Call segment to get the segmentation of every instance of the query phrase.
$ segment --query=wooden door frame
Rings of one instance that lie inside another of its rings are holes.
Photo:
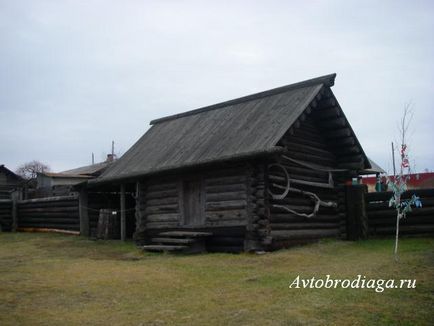
[[[180,226],[185,227],[191,228],[198,227],[202,227],[206,225],[206,216],[205,212],[206,206],[206,201],[205,194],[206,196],[204,180],[203,174],[199,176],[195,175],[190,175],[182,177],[178,180],[178,192],[179,194],[178,201],[180,213]],[[184,183],[192,181],[200,181],[200,196],[201,200],[200,204],[200,208],[203,215],[203,224],[193,225],[186,225],[185,210],[184,204],[185,200],[184,195]]]

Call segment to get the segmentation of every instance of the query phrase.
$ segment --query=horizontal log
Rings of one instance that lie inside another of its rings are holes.
[[[384,200],[386,201],[372,202],[368,202],[367,206],[367,210],[390,209],[389,208],[389,200]],[[422,201],[423,207],[429,207],[434,206],[434,198],[422,198]]]
[[[76,200],[78,199],[78,195],[74,195],[70,196],[62,196],[50,197],[33,199],[21,200],[18,201],[18,204],[37,203],[50,202],[67,201],[72,200]]]
[[[338,163],[337,167],[339,168],[353,170],[362,170],[364,168],[364,164],[358,163]]]
[[[319,142],[317,141],[304,138],[301,136],[293,135],[291,135],[287,137],[287,141],[295,143],[302,145],[305,145],[321,149],[328,151],[328,145],[325,143]]]
[[[234,200],[230,201],[212,202],[207,202],[206,205],[206,211],[207,211],[230,210],[246,208],[247,204],[246,200]]]
[[[339,225],[338,223],[323,223],[308,222],[304,223],[271,223],[270,226],[272,230],[294,230],[313,229],[335,229],[340,226]]]
[[[363,165],[365,160],[363,156],[358,154],[352,154],[348,156],[342,156],[338,159],[337,163],[343,165],[343,164],[352,163],[357,163],[361,165]]]
[[[313,141],[321,143],[324,143],[325,141],[322,134],[321,134],[319,130],[312,130],[305,129],[301,127],[302,128],[297,129],[294,134],[295,135],[298,137],[301,137]]]
[[[155,214],[167,212],[178,212],[179,210],[178,204],[171,204],[173,205],[155,206],[149,206],[145,208],[145,214]]]
[[[314,217],[308,218],[288,213],[284,214],[280,213],[274,213],[270,215],[270,220],[272,223],[277,222],[285,222],[289,223],[296,222],[336,222],[336,223],[340,220],[338,216],[336,215],[326,215],[318,214]]]
[[[177,222],[181,220],[181,215],[177,213],[167,213],[165,214],[151,214],[146,216],[146,220],[149,222]]]
[[[227,201],[238,200],[244,200],[247,198],[247,194],[245,190],[244,192],[232,192],[216,193],[206,194],[206,201],[209,202]]]
[[[317,239],[331,237],[335,237],[339,236],[339,227],[334,229],[323,229],[301,230],[271,230],[270,234],[273,240],[300,239]]]
[[[334,154],[331,152],[325,149],[314,146],[305,145],[293,142],[294,141],[286,140],[288,141],[283,141],[283,143],[287,148],[290,152],[296,151],[302,153],[310,154],[320,156],[324,156],[333,159],[335,159]]]
[[[378,217],[396,216],[396,210],[392,208],[387,209],[383,210],[368,211],[368,218],[370,219],[374,219]],[[413,216],[422,216],[433,215],[434,213],[434,207],[424,207],[422,208],[414,208],[411,212],[407,214],[407,218],[411,218]]]
[[[300,213],[310,213],[313,211],[314,207],[314,205],[308,206],[295,205],[291,205],[285,204],[284,206],[289,208],[290,209]],[[274,207],[276,206],[273,204],[271,206],[271,212],[274,213],[283,213],[288,212],[282,208],[278,207]],[[279,202],[277,201],[276,201],[277,203]]]
[[[18,213],[18,218],[21,219],[37,217],[44,217],[53,218],[60,217],[58,218],[65,217],[74,217],[79,215],[78,211],[74,214],[73,212],[67,212],[63,213],[59,212],[52,213],[48,212],[39,212],[37,213]]]
[[[49,213],[58,212],[78,212],[79,207],[78,206],[62,207],[49,207],[43,208],[23,207],[18,207],[18,210],[19,214],[26,213],[32,213],[45,212]]]
[[[225,184],[221,185],[205,186],[205,192],[208,194],[216,193],[233,192],[239,191],[242,192],[246,191],[246,184],[242,183],[243,184],[235,184],[229,185]]]
[[[78,206],[78,200],[72,200],[70,201],[61,201],[55,202],[27,203],[17,203],[17,205],[18,209],[23,208],[38,208],[57,207],[65,207]]]
[[[348,145],[356,145],[356,141],[355,141],[354,137],[350,136],[349,137],[339,138],[334,139],[333,142],[330,142],[329,145],[332,150],[334,150],[334,148],[342,148]]]
[[[56,229],[75,230],[79,231],[79,224],[67,224],[47,223],[42,223],[44,224],[25,222],[27,223],[21,222],[19,222],[19,227],[22,228],[37,228]]]
[[[224,246],[212,245],[208,245],[206,249],[210,252],[219,252],[232,253],[236,253],[243,252],[244,250],[243,246]]]
[[[327,94],[318,104],[319,110],[326,110],[326,108],[331,107],[337,107],[337,102],[333,94]]]
[[[170,205],[173,204],[177,204],[179,200],[180,199],[176,196],[177,197],[169,197],[154,199],[150,199],[146,201],[147,202],[142,204],[149,206]]]
[[[166,229],[175,228],[179,226],[179,223],[177,222],[147,222],[146,224],[146,228],[151,229]]]
[[[219,220],[211,221],[207,221],[206,224],[207,226],[212,227],[228,227],[241,226],[245,227],[247,225],[247,221],[244,219],[229,219],[227,220],[223,220],[217,221]]]
[[[237,184],[245,184],[246,182],[246,176],[242,175],[243,176],[229,176],[225,177],[209,178],[205,180],[206,186],[224,185],[232,184],[230,185]]]
[[[340,128],[345,127],[347,124],[345,117],[335,117],[337,118],[324,120],[319,124],[320,129],[325,130]]]
[[[423,234],[434,233],[434,224],[425,224],[423,225],[402,225],[399,230],[401,235],[402,234]],[[375,233],[379,235],[386,234],[395,234],[396,230],[395,227],[390,226],[392,227],[376,227],[375,229]]]
[[[224,211],[210,212],[206,212],[206,219],[210,221],[226,220],[237,219],[243,219],[247,218],[247,212],[244,208],[240,210],[230,210]]]
[[[52,233],[56,233],[74,235],[80,235],[80,233],[79,231],[75,231],[59,229],[38,228],[33,228],[19,227],[18,226],[17,231],[22,232],[33,232]]]
[[[330,130],[326,132],[325,133],[325,137],[330,139],[339,138],[343,138],[352,136],[351,130],[348,128],[342,128],[340,129]]]
[[[434,198],[434,189],[411,189],[404,193],[402,197],[404,199],[410,198],[413,194],[415,194],[421,198],[423,199],[428,198]],[[390,192],[371,192],[366,194],[365,197],[367,202],[378,201],[383,201],[388,200],[393,196],[392,192],[388,191]]]
[[[400,225],[405,225],[426,224],[430,224],[430,223],[434,224],[434,215],[430,214],[431,215],[419,216],[413,216],[405,218],[400,220]],[[396,216],[391,216],[393,217],[383,218],[369,219],[369,225],[372,226],[381,226],[379,225],[388,226],[395,226],[396,222]]]
[[[334,106],[328,106],[330,107],[325,107],[318,110],[315,110],[313,114],[313,118],[320,123],[325,120],[329,120],[334,119],[340,116],[340,111],[338,107]]]
[[[237,237],[219,236],[213,236],[208,239],[209,244],[213,245],[214,244],[218,246],[218,245],[225,246],[235,246],[233,245],[243,246],[244,242],[244,236]]]
[[[152,199],[160,199],[170,197],[177,197],[178,195],[178,191],[176,190],[165,190],[163,191],[147,192],[145,196],[146,201],[147,200]]]
[[[297,165],[298,166],[283,163],[280,164],[287,170],[289,174],[300,175],[308,176],[322,179],[327,180],[328,180],[328,172],[310,169],[306,167],[304,167]]]
[[[71,224],[75,225],[80,222],[79,221],[79,216],[75,216],[77,217],[67,218],[45,218],[37,217],[29,219],[20,219],[19,222],[22,223],[36,223],[41,224],[45,223],[58,224]]]
[[[168,190],[176,190],[178,186],[178,183],[174,182],[169,182],[171,183],[161,183],[150,185],[147,186],[145,191],[148,192],[152,192]]]
[[[316,155],[307,154],[295,152],[292,152],[288,155],[293,159],[297,159],[295,160],[303,161],[309,163],[309,162],[313,163],[318,166],[323,166],[325,170],[326,169],[329,169],[334,167],[336,163],[336,161],[335,160]]]
[[[291,178],[290,182],[292,183],[290,184],[301,185],[305,185],[311,187],[326,188],[333,189],[334,187],[334,185],[328,183],[316,182],[303,180],[292,178]]]

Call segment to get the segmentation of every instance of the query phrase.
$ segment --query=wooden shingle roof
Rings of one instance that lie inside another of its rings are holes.
[[[112,165],[98,178],[90,182],[105,182],[146,175],[153,173],[194,166],[206,163],[239,158],[245,158],[255,155],[272,152],[278,150],[277,143],[323,88],[333,86],[336,74],[332,74],[225,102],[191,111],[155,120],[151,122],[152,127],[118,160]]]

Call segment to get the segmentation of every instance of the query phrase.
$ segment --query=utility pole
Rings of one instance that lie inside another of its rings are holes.
[[[394,144],[392,141],[391,145],[392,149],[392,154],[393,170],[393,175],[395,179],[396,173],[395,159],[394,150]]]

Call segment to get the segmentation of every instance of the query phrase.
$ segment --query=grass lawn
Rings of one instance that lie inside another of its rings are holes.
[[[400,239],[400,263],[394,262],[392,255],[393,240],[372,240],[361,242],[330,241],[261,255],[247,254],[207,254],[190,256],[159,254],[143,254],[131,243],[123,244],[117,241],[93,241],[78,237],[53,234],[0,233],[0,325],[260,325],[434,325],[434,239]],[[334,279],[355,279],[358,274],[377,279],[417,279],[416,289],[387,289],[380,294],[371,289],[290,289],[289,285],[299,274],[301,278],[324,278],[327,273]]]

